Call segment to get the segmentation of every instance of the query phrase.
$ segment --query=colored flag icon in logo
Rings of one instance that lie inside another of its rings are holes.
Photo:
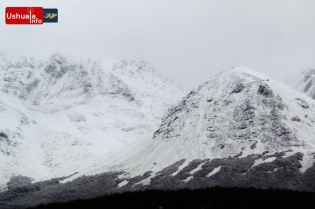
[[[44,8],[44,23],[57,23],[58,21],[58,9],[48,9]]]

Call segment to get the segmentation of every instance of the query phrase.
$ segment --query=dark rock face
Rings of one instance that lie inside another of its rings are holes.
[[[307,92],[312,85],[312,80],[310,80],[307,84],[304,89],[304,92]]]
[[[1,132],[0,133],[0,137],[7,139],[8,139],[8,137],[5,133]]]
[[[241,158],[235,157],[209,160],[207,159],[203,160],[197,159],[191,162],[185,167],[182,170],[178,171],[179,166],[183,164],[185,160],[181,160],[165,168],[150,178],[150,185],[144,185],[138,182],[151,177],[151,171],[146,172],[142,175],[131,178],[118,178],[124,172],[111,172],[100,174],[93,176],[83,176],[71,182],[65,183],[60,183],[61,178],[32,184],[28,177],[14,177],[8,184],[8,190],[4,192],[0,193],[0,202],[1,208],[33,207],[40,204],[45,204],[57,202],[66,202],[78,199],[89,199],[107,194],[118,193],[129,191],[141,191],[149,189],[172,190],[185,188],[194,189],[219,186],[224,187],[250,187],[266,189],[280,189],[304,191],[315,191],[315,164],[303,173],[299,171],[301,167],[300,161],[304,154],[298,153],[284,158],[285,152],[279,153],[259,155],[251,155]],[[118,184],[124,181],[129,181],[126,185],[119,187]],[[262,160],[262,163],[254,166],[256,160]],[[270,162],[268,158],[276,158]],[[199,165],[200,169],[196,169]]]
[[[66,59],[62,56],[59,54],[57,53],[50,57],[49,64],[46,66],[45,71],[47,73],[52,75],[52,77],[56,78],[60,78],[66,73],[68,68]]]
[[[126,98],[127,100],[132,101],[135,99],[131,92],[131,91],[127,85],[120,79],[112,75],[111,74],[110,80],[111,88],[105,93],[108,94],[115,95],[119,95],[119,94]]]
[[[9,149],[8,146],[16,147],[17,143],[17,142],[11,140],[12,135],[9,135],[8,137],[9,132],[3,133],[5,132],[0,132],[0,152],[4,154],[5,155],[10,156],[12,151],[12,149]],[[13,136],[14,138],[14,135]]]
[[[293,121],[301,122],[299,121],[301,121],[299,117],[297,116],[294,117],[290,119]]]
[[[231,93],[238,93],[242,91],[245,87],[243,83],[238,83],[235,87]]]
[[[308,109],[309,107],[308,103],[304,100],[300,98],[296,98],[296,100],[297,100],[299,105],[303,108]]]
[[[266,84],[261,84],[259,87],[258,92],[266,96],[272,96],[273,94],[273,93],[270,87]]]

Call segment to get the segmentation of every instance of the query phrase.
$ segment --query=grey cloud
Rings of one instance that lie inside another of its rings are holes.
[[[59,9],[59,22],[55,24],[46,24],[39,26],[24,26],[6,25],[1,14],[0,25],[0,45],[2,49],[28,51],[43,55],[48,55],[58,51],[76,56],[82,56],[95,57],[103,59],[143,59],[157,67],[162,73],[171,78],[186,91],[196,87],[200,84],[219,72],[238,65],[243,65],[280,80],[300,71],[315,67],[315,29],[314,25],[315,13],[315,2],[311,0],[288,1],[284,0],[260,0],[256,1],[246,0],[197,0],[193,1],[185,0],[163,0],[159,1],[131,0],[116,1],[112,0],[85,1],[81,0],[73,1],[51,0],[27,0],[1,0],[0,5],[4,14],[4,8],[8,6],[40,6]]]

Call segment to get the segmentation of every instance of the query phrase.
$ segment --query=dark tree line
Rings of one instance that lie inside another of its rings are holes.
[[[250,209],[289,208],[300,209],[309,208],[315,209],[315,193],[305,192],[300,192],[285,190],[265,190],[249,188],[227,188],[215,187],[213,188],[201,189],[193,190],[185,189],[173,191],[151,190],[135,192],[128,192],[117,194],[107,195],[97,198],[85,200],[78,200],[66,203],[58,203],[47,205],[41,205],[36,208],[49,209],[55,208],[62,209],[79,209],[83,208],[100,209],[149,209],[204,209],[209,208],[213,209],[228,208],[234,209],[237,208],[243,209],[250,208]]]

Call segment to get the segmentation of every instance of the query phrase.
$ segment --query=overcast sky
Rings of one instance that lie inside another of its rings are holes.
[[[154,65],[159,71],[176,82],[186,92],[196,87],[218,73],[234,66],[242,65],[254,69],[281,81],[288,76],[310,68],[315,68],[315,0],[181,0],[96,0],[92,1],[82,0],[1,0],[0,31],[0,50],[20,50],[47,55],[57,51],[77,57],[81,56],[105,59],[142,59]],[[59,22],[41,25],[24,26],[20,25],[5,25],[4,12],[6,6],[41,6],[45,8],[57,8],[59,12]]]

